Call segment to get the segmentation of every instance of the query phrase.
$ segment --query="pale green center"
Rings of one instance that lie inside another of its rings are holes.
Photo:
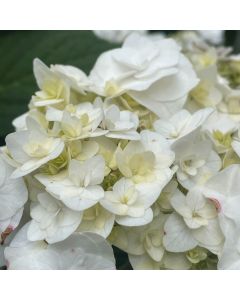
[[[30,157],[37,158],[42,158],[48,155],[52,146],[52,139],[47,139],[43,141],[31,141],[25,145],[24,144],[23,149]]]

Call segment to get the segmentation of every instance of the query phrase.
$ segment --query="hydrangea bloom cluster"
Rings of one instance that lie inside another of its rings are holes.
[[[127,252],[132,269],[240,269],[240,133],[240,58],[229,54],[229,49],[211,47],[193,32],[179,34],[172,38],[154,37],[133,33],[127,36],[122,46],[106,52],[99,56],[89,75],[74,66],[55,65],[47,66],[37,58],[33,64],[34,75],[39,89],[31,98],[28,112],[13,121],[16,131],[6,136],[6,146],[1,149],[0,164],[0,261],[10,269],[115,269],[112,245]]]

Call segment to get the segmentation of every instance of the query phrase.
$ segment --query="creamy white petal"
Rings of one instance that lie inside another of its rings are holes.
[[[112,230],[114,225],[115,217],[114,215],[110,213],[98,204],[84,211],[83,216],[83,218],[80,225],[77,230],[79,232],[92,232],[100,235],[106,238],[108,237]]]
[[[160,263],[155,261],[149,256],[146,254],[142,254],[144,255],[129,255],[129,260],[134,270],[159,270],[160,268]]]

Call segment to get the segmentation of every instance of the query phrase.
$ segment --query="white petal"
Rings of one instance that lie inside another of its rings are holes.
[[[10,166],[0,157],[0,182],[1,180],[0,187],[0,220],[5,220],[12,217],[23,207],[26,202],[28,198],[28,192],[24,182],[22,178],[16,179],[11,179],[10,176],[13,170],[14,169]]]
[[[104,176],[105,161],[101,155],[97,155],[89,159],[82,163],[76,160],[71,160],[69,168],[69,176],[74,178],[74,181],[79,179],[80,182],[84,182],[85,186],[92,185],[96,185],[102,183]]]
[[[151,210],[150,208],[146,210],[144,215],[143,217],[133,218],[135,217],[121,216],[116,216],[116,222],[121,225],[126,226],[140,226],[145,225],[151,222],[153,218],[153,214],[152,209]]]
[[[192,212],[190,208],[186,203],[186,198],[184,194],[179,190],[177,189],[175,193],[173,195],[170,201],[171,203],[171,204],[176,211],[185,218],[189,218],[192,216]]]
[[[48,79],[53,77],[54,75],[50,70],[40,59],[36,58],[35,58],[33,62],[33,70],[35,78],[40,89],[43,89],[44,85],[44,84]]]
[[[164,231],[165,229],[165,234],[163,240],[164,245],[167,250],[173,252],[183,252],[194,248],[198,243],[194,238],[191,231],[186,225],[181,217],[174,213],[169,216],[169,217],[165,224]]]
[[[218,255],[220,254],[222,249],[224,238],[220,228],[218,219],[216,218],[208,221],[208,225],[204,226],[201,227],[193,231],[193,235],[195,239],[199,242],[200,246],[201,246],[208,249],[214,253]]]
[[[166,138],[172,138],[171,134],[174,132],[175,128],[172,123],[166,120],[163,120],[161,119],[154,122],[154,129],[160,134]]]
[[[29,135],[29,131],[25,130],[23,131],[21,131],[9,134],[6,138],[6,144],[8,149],[11,154],[11,155],[17,162],[22,163],[27,162],[25,161],[29,160],[29,156],[23,151],[22,146],[24,144],[28,142]]]

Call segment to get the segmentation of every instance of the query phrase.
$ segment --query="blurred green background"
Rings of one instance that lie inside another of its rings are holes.
[[[28,110],[27,106],[31,96],[37,89],[32,70],[32,62],[35,57],[38,57],[48,65],[57,63],[62,64],[71,64],[80,68],[88,73],[92,67],[99,54],[117,45],[98,39],[91,31],[0,31],[0,145],[4,143],[4,137],[13,130],[11,123],[14,118]],[[234,46],[236,52],[240,50],[239,31],[225,31],[225,44]],[[172,33],[173,31],[165,31],[165,33]]]
[[[60,64],[68,64],[76,66],[88,73],[92,67],[99,54],[116,46],[99,39],[90,31],[0,31],[0,144],[3,144],[5,136],[14,130],[11,123],[14,118],[28,110],[27,106],[31,96],[37,89],[32,70],[32,60],[37,57],[44,61],[47,65],[59,63]]]

